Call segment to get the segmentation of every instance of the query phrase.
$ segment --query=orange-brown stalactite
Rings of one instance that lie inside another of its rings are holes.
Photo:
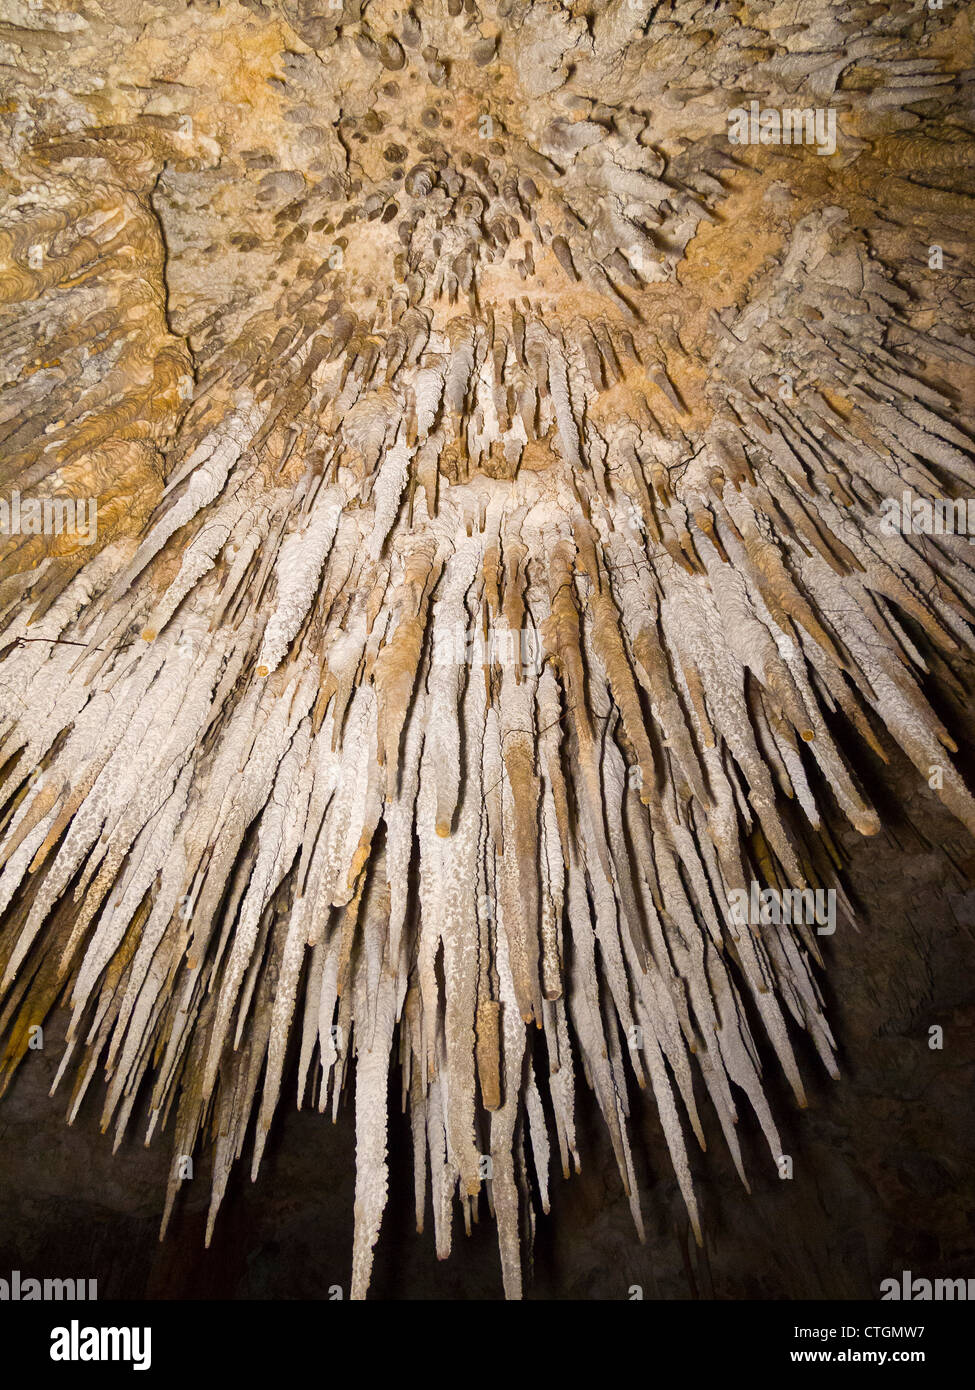
[[[819,0],[744,9],[730,0],[558,5],[541,0],[221,4],[75,0],[54,12],[24,5],[0,34],[0,940],[0,1085],[26,1054],[31,1026],[65,1005],[71,1117],[95,1091],[114,1143],[141,1124],[187,1155],[213,1144],[210,1232],[254,1119],[253,1171],[287,1090],[338,1116],[343,1088],[355,1089],[356,1176],[352,1294],[365,1297],[388,1191],[387,1090],[397,1063],[417,1161],[418,1226],[429,1186],[438,1256],[450,1254],[453,1208],[495,1215],[506,1294],[521,1295],[526,1200],[547,1211],[552,1132],[564,1173],[580,1165],[574,1095],[588,1086],[605,1123],[638,1232],[643,1218],[628,1099],[655,1106],[692,1232],[702,1234],[686,1144],[711,1106],[744,1181],[736,1123],[747,1100],[776,1165],[782,1148],[761,1067],[775,1061],[803,1105],[796,1036],[804,1032],[828,1074],[837,1068],[816,971],[830,966],[815,922],[750,920],[751,894],[831,893],[844,930],[852,919],[837,824],[872,837],[882,826],[867,789],[896,747],[969,831],[975,818],[942,695],[963,689],[953,665],[972,653],[975,570],[966,532],[941,522],[974,491],[971,302],[971,17],[895,6],[881,17]],[[752,102],[832,117],[832,146],[729,138]],[[921,505],[919,526],[904,525],[903,493]]]

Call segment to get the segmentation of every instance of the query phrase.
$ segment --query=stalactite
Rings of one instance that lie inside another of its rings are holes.
[[[806,1101],[794,1040],[804,1030],[830,1073],[835,1045],[821,1005],[816,929],[740,923],[732,902],[750,887],[843,889],[827,825],[842,815],[864,836],[880,828],[855,760],[897,746],[973,833],[975,807],[932,693],[974,644],[975,564],[958,536],[885,531],[884,497],[954,498],[975,483],[971,423],[958,399],[975,360],[963,312],[972,135],[955,113],[967,76],[952,58],[948,11],[863,20],[856,45],[838,4],[741,17],[735,4],[507,4],[326,7],[286,0],[251,8],[236,59],[252,110],[236,101],[225,12],[156,6],[160,35],[171,14],[189,68],[180,84],[162,72],[130,4],[115,6],[146,84],[133,84],[92,8],[58,26],[71,83],[25,87],[1,109],[0,477],[26,495],[98,498],[98,544],[9,536],[0,550],[0,970],[1,1090],[26,1053],[29,1027],[67,1003],[72,1117],[103,1078],[103,1129],[169,1129],[178,1156],[215,1142],[209,1233],[253,1120],[255,1175],[281,1095],[333,1109],[354,1088],[357,1168],[351,1294],[365,1297],[388,1191],[387,1086],[398,1074],[412,1125],[418,1227],[431,1194],[438,1256],[451,1249],[454,1199],[467,1221],[486,1195],[495,1214],[506,1294],[521,1294],[523,1233],[547,1206],[554,1147],[565,1176],[583,1160],[574,1116],[579,1085],[592,1089],[641,1231],[640,1162],[630,1146],[630,1077],[651,1092],[693,1231],[702,1236],[687,1136],[705,1144],[700,1105],[707,1096],[746,1187],[737,1122],[746,1099],[776,1163],[781,1145],[761,1071],[774,1055],[800,1106]],[[791,104],[796,80],[828,105],[847,71],[836,159],[788,147],[727,145],[724,118],[745,85],[770,105]],[[957,268],[933,289],[924,257],[940,219]],[[887,61],[915,44],[931,55],[919,89]],[[43,35],[47,11],[17,8],[24,31]],[[17,61],[44,75],[43,56],[30,48]]]

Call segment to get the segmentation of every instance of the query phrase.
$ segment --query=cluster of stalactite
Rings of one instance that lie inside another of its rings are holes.
[[[928,500],[975,490],[975,464],[946,373],[975,366],[954,279],[936,322],[919,327],[904,289],[845,205],[842,170],[834,198],[781,195],[817,158],[815,150],[775,152],[774,179],[738,158],[720,133],[665,155],[653,145],[652,96],[633,97],[655,64],[653,5],[607,5],[592,25],[553,6],[499,5],[500,20],[448,38],[471,7],[418,5],[389,30],[366,23],[390,7],[281,6],[304,44],[287,58],[293,82],[338,100],[339,166],[307,194],[253,157],[293,271],[286,286],[199,316],[189,292],[183,334],[166,318],[164,181],[203,177],[215,143],[172,114],[39,136],[23,124],[7,132],[18,174],[0,234],[0,343],[9,384],[0,399],[3,484],[58,495],[96,491],[106,521],[93,548],[11,537],[0,557],[0,909],[2,1085],[59,1001],[71,1014],[59,1079],[73,1068],[72,1119],[99,1073],[107,1083],[101,1121],[117,1141],[136,1121],[171,1131],[176,1156],[214,1144],[211,1231],[232,1166],[252,1134],[255,1176],[282,1090],[336,1114],[346,1082],[354,1089],[357,1164],[352,1294],[364,1297],[387,1195],[387,1093],[395,1079],[412,1122],[418,1226],[431,1193],[438,1255],[450,1252],[455,1201],[469,1225],[483,1194],[496,1217],[506,1293],[521,1293],[521,1249],[548,1194],[553,1139],[563,1173],[580,1164],[573,1107],[580,1085],[595,1093],[640,1228],[637,1178],[627,1132],[629,1077],[652,1092],[691,1224],[700,1233],[686,1139],[704,1140],[699,1104],[706,1095],[745,1182],[736,1122],[743,1098],[754,1111],[774,1162],[782,1151],[759,1060],[775,1056],[800,1105],[805,1102],[792,1040],[803,1029],[831,1073],[834,1047],[815,977],[816,926],[742,926],[728,905],[736,889],[834,887],[846,909],[830,815],[871,836],[880,822],[849,760],[850,748],[898,746],[973,832],[975,804],[950,760],[955,747],[923,687],[952,684],[951,653],[972,648],[975,570],[965,537],[885,534],[879,504],[906,489]],[[734,295],[711,304],[682,285],[680,267],[701,226],[720,230],[729,170],[777,217],[774,253],[749,265]],[[968,173],[973,143],[956,128],[917,137],[895,126],[880,154],[865,152],[859,198],[880,197],[889,164],[915,226],[940,195],[910,182],[918,137],[944,182]],[[880,58],[868,35],[861,48],[887,84],[849,92],[873,111],[953,90],[939,64]],[[491,74],[514,72],[533,117],[492,97]],[[373,83],[374,106],[341,109],[340,72]],[[942,190],[940,212],[957,229],[965,196]],[[413,133],[385,129],[409,97]],[[841,73],[822,46],[804,71]],[[419,75],[412,89],[385,90],[403,70]],[[174,1163],[164,1225],[181,1183]]]

